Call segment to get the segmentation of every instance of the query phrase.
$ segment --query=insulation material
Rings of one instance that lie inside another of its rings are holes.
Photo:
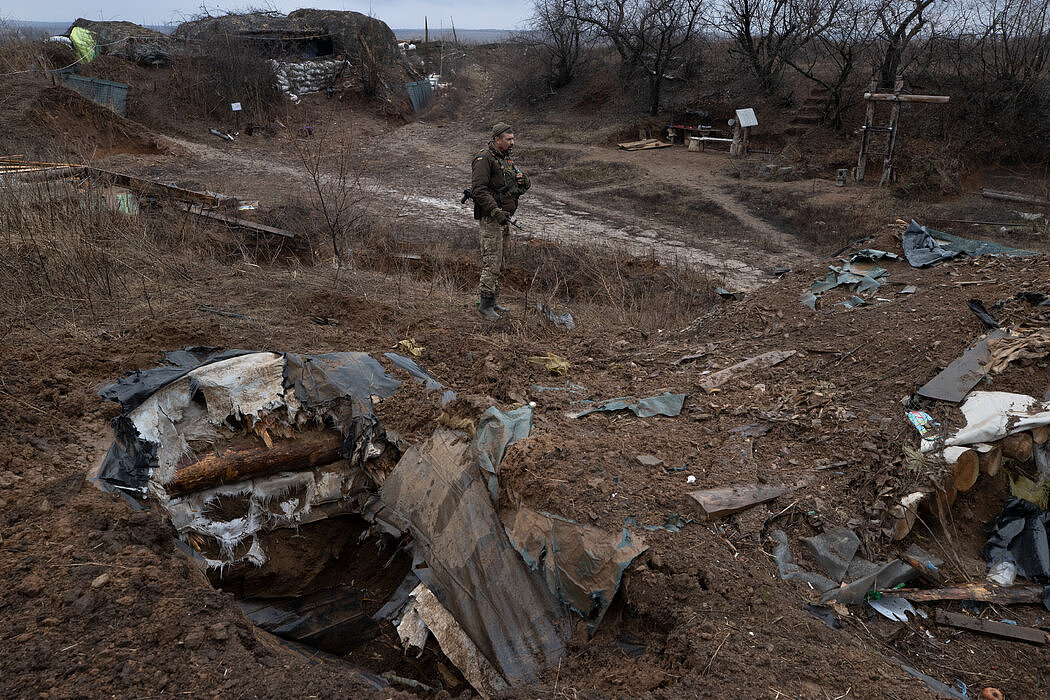
[[[967,421],[966,426],[944,442],[949,446],[993,442],[1015,433],[1050,424],[1050,402],[1040,402],[1032,396],[1003,392],[972,392],[960,407]]]
[[[443,652],[456,666],[471,685],[483,697],[489,697],[508,687],[507,683],[481,652],[452,615],[422,582],[413,590],[397,630],[405,649],[422,648],[429,633],[433,634]]]

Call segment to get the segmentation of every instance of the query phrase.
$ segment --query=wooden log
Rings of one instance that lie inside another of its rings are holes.
[[[217,486],[226,483],[236,482],[280,471],[293,471],[334,462],[340,458],[340,452],[344,439],[337,431],[301,433],[295,440],[275,440],[272,447],[254,444],[233,446],[220,454],[209,455],[192,464],[177,470],[173,478],[163,486],[168,494],[174,496]]]
[[[986,582],[974,583],[936,589],[887,589],[880,592],[883,598],[904,598],[913,602],[927,602],[945,600],[962,600],[1006,604],[1042,604],[1043,587],[1039,585],[1002,587]]]
[[[954,481],[954,476],[949,472],[922,503],[923,507],[938,520],[943,528],[947,530],[950,526],[951,520],[951,508],[957,497],[957,491]]]
[[[943,453],[944,460],[951,465],[953,481],[957,492],[964,492],[973,487],[980,473],[978,453],[973,449],[955,446],[946,448]]]
[[[700,382],[700,385],[708,394],[735,377],[750,371],[771,367],[782,362],[796,354],[794,350],[787,351],[772,351],[743,361],[710,375]]]
[[[946,611],[938,609],[935,613],[935,619],[937,623],[955,628],[976,632],[1013,640],[1033,643],[1043,645],[1047,643],[1047,633],[1039,629],[1009,624]]]
[[[919,507],[922,502],[928,495],[927,492],[919,491],[907,495],[902,498],[899,505],[899,510],[895,508],[893,527],[892,539],[896,541],[904,538],[913,528],[916,521]]]
[[[1050,200],[1026,194],[1020,193],[987,189],[981,189],[981,195],[986,198],[1027,204],[1044,207],[1050,206]]]
[[[950,102],[950,96],[926,95],[919,95],[888,93],[880,93],[864,92],[864,99],[871,101],[880,101],[910,103],[943,104]]]
[[[1030,431],[1034,443],[1040,445],[1045,444],[1050,438],[1050,425],[1044,425],[1035,428]]]
[[[709,520],[725,516],[784,495],[801,487],[808,483],[808,479],[789,485],[777,485],[755,484],[695,491],[688,494],[699,506],[704,516]]]
[[[999,443],[1003,456],[1021,463],[1027,462],[1031,459],[1033,451],[1033,438],[1030,432],[1020,432],[1003,438]]]
[[[973,446],[978,455],[979,467],[981,472],[990,476],[995,476],[998,472],[1001,466],[1002,460],[1002,452],[999,446],[991,444],[982,443]]]

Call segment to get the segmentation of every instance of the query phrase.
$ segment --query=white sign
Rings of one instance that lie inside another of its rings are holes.
[[[236,112],[237,111],[241,111],[242,107],[240,102],[235,102],[231,103],[231,110]]]
[[[736,117],[741,127],[753,127],[758,125],[758,121],[753,108],[748,108],[744,109],[736,110]]]

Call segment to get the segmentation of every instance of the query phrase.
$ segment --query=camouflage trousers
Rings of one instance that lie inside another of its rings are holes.
[[[499,283],[499,278],[509,237],[509,225],[500,225],[490,217],[485,217],[479,221],[480,229],[481,259],[481,272],[478,290],[480,296],[494,296],[498,293]]]

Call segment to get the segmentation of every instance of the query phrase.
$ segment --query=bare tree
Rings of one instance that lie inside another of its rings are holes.
[[[564,0],[535,0],[532,16],[529,21],[533,41],[541,47],[547,72],[546,81],[549,89],[556,90],[569,84],[574,78],[584,56],[590,38],[585,25],[577,18]]]
[[[827,31],[834,21],[843,0],[725,0],[719,27],[732,38],[735,53],[739,55],[765,91],[771,92],[779,86],[785,66],[795,59],[797,52],[815,37]]]
[[[976,20],[981,34],[979,55],[986,73],[1004,88],[1017,91],[1030,91],[1045,74],[1050,56],[1050,0],[979,0],[976,10]]]
[[[877,70],[881,86],[894,87],[898,75],[902,73],[905,66],[905,53],[913,39],[929,25],[937,13],[935,9],[935,0],[877,0],[873,10],[879,24],[879,40],[881,47],[881,57]]]
[[[581,23],[593,29],[612,44],[620,56],[625,77],[636,77],[638,73],[644,73],[647,85],[649,114],[659,114],[662,86],[667,72],[675,66],[683,50],[696,36],[701,25],[704,0],[567,0],[571,5],[572,16]]]
[[[863,66],[875,43],[877,20],[866,0],[843,0],[830,25],[797,51],[797,55],[790,55],[784,58],[799,74],[825,89],[828,94],[823,108],[822,121],[836,128],[841,127],[843,113],[856,102],[858,90],[854,90],[858,68]]]

